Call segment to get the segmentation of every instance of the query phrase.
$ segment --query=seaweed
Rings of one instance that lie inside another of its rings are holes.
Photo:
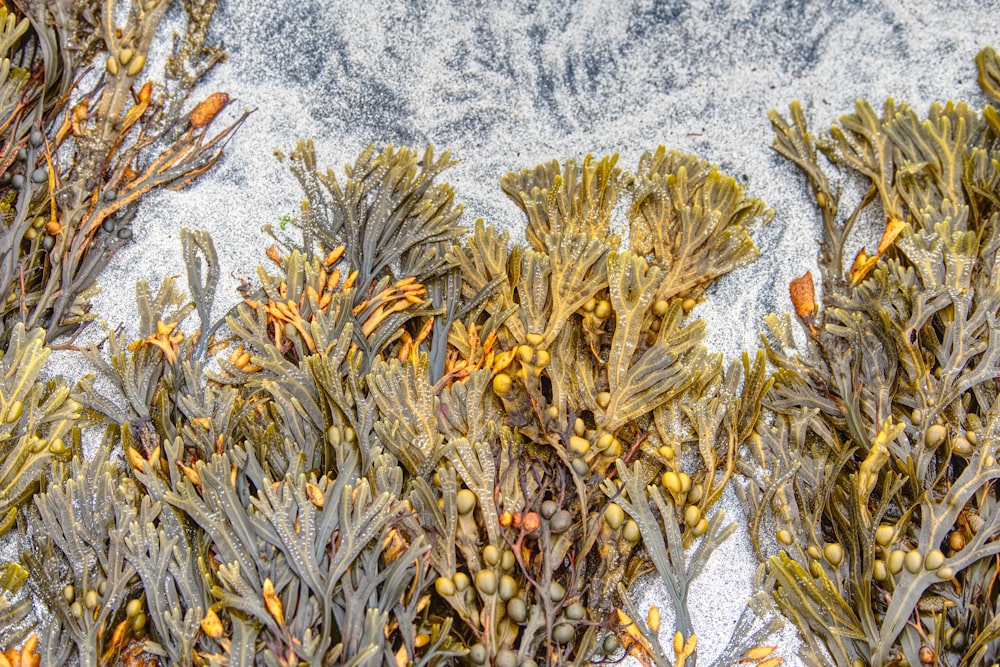
[[[757,532],[773,520],[780,549],[769,556],[759,533],[751,533],[775,580],[774,596],[784,613],[800,628],[806,641],[801,657],[809,664],[867,665],[898,664],[984,665],[996,660],[995,602],[990,579],[995,576],[998,529],[994,481],[1000,474],[996,461],[998,351],[996,266],[1000,148],[993,106],[978,112],[963,103],[933,104],[923,119],[909,106],[889,99],[880,116],[863,100],[820,138],[809,133],[801,107],[793,102],[790,121],[772,111],[776,150],[803,169],[824,222],[819,264],[823,282],[822,303],[816,304],[810,273],[792,283],[791,298],[807,332],[807,347],[795,347],[789,318],[770,317],[765,346],[776,373],[764,405],[775,414],[773,423],[753,438],[753,481],[744,494]],[[861,250],[848,268],[843,249],[861,214],[883,216],[886,225],[875,254]],[[828,173],[830,167],[863,176],[868,186],[855,209],[842,212]],[[989,48],[976,57],[984,92],[995,101],[997,54]]]
[[[468,231],[444,174],[454,162],[448,153],[369,147],[341,175],[318,167],[312,143],[302,141],[287,159],[305,194],[300,219],[285,218],[255,282],[242,285],[239,304],[213,320],[221,267],[208,232],[184,230],[181,237],[189,294],[171,276],[155,287],[137,283],[138,337],[114,331],[82,352],[96,369],[70,389],[63,380],[39,381],[54,339],[77,331],[67,303],[27,297],[50,283],[12,280],[0,377],[0,524],[21,555],[0,567],[0,634],[9,664],[242,665],[585,665],[633,656],[643,665],[695,666],[700,628],[688,608],[693,585],[714,550],[737,529],[715,505],[738,474],[753,544],[763,561],[752,597],[715,665],[778,666],[772,601],[802,631],[807,664],[983,664],[995,659],[1000,631],[994,600],[1000,518],[995,495],[999,349],[995,343],[1000,292],[993,274],[1000,242],[1000,126],[992,106],[933,105],[925,118],[890,99],[879,115],[864,101],[825,135],[813,136],[797,102],[788,119],[772,112],[776,150],[802,169],[822,220],[820,301],[810,271],[792,282],[789,294],[807,343],[797,347],[791,316],[770,316],[763,350],[727,362],[707,349],[697,307],[714,280],[758,255],[750,234],[774,214],[713,164],[663,147],[643,155],[633,173],[619,168],[617,156],[550,162],[502,178],[501,186],[526,215],[526,245],[478,220]],[[105,253],[146,187],[102,195],[130,167],[146,186],[183,185],[209,167],[237,124],[211,137],[209,127],[229,98],[212,96],[184,117],[168,112],[222,56],[204,41],[213,2],[188,2],[188,34],[177,40],[166,73],[174,92],[154,105],[142,88],[128,107],[129,71],[162,7],[134,4],[125,29],[92,35],[82,25],[113,25],[110,14],[29,11],[28,23],[3,15],[0,49],[37,38],[40,54],[87,63],[105,48],[114,54],[74,122],[97,119],[106,99],[122,103],[105,118],[130,119],[130,133],[108,134],[101,183],[28,196],[20,205],[82,211],[88,249]],[[0,100],[37,124],[66,105],[74,80],[55,67],[38,80],[15,73]],[[669,609],[637,610],[628,589],[650,571],[664,581]],[[857,220],[877,213],[886,223],[876,251],[845,257]],[[857,206],[842,212],[840,182],[831,169],[868,179]],[[996,99],[998,56],[985,49],[977,60],[986,96]],[[48,172],[49,189],[86,171],[82,152],[74,166]],[[138,135],[164,151],[139,174]],[[96,275],[82,254],[82,274],[65,273],[80,297]],[[48,40],[78,30],[77,51],[53,50]],[[85,141],[69,119],[61,141]],[[84,438],[101,439],[95,455],[82,457]]]
[[[51,615],[42,638],[44,664],[64,664],[73,653],[82,665],[112,664],[118,654],[126,652],[134,634],[142,631],[146,620],[140,606],[130,602],[143,596],[134,579],[135,567],[126,557],[125,540],[129,525],[136,520],[147,521],[149,504],[138,507],[139,499],[136,487],[109,458],[107,449],[86,462],[75,456],[64,479],[36,496],[34,510],[37,514],[28,535],[31,547],[23,552],[22,560],[31,577],[36,593]]]
[[[208,234],[182,231],[190,296],[167,277],[155,291],[142,280],[138,283],[139,335],[134,341],[115,331],[85,352],[105,381],[84,377],[69,400],[105,433],[105,445],[91,461],[49,466],[50,483],[32,511],[19,502],[14,515],[29,522],[28,581],[53,620],[12,606],[10,628],[38,630],[43,656],[96,663],[397,665],[587,663],[626,649],[645,662],[666,663],[657,641],[638,641],[626,589],[640,573],[663,564],[661,523],[670,531],[671,568],[698,538],[677,604],[679,628],[691,649],[678,659],[694,665],[695,630],[687,619],[686,585],[725,535],[720,512],[709,517],[759,419],[759,396],[768,391],[763,354],[727,366],[701,346],[705,325],[690,314],[709,279],[755,254],[747,232],[771,213],[710,164],[661,149],[644,157],[638,179],[616,172],[605,194],[545,180],[549,169],[573,183],[591,183],[590,165],[613,165],[616,158],[544,166],[503,181],[534,192],[546,185],[563,204],[558,223],[539,217],[534,246],[517,246],[481,222],[466,236],[449,186],[435,182],[451,158],[402,149],[366,150],[341,182],[332,172],[318,173],[310,144],[301,143],[291,159],[306,192],[300,240],[268,248],[269,266],[221,321],[210,320],[220,268]],[[616,215],[613,195],[634,198],[628,214],[664,240],[683,228],[685,244],[621,246],[609,229]],[[75,554],[72,536],[100,520],[85,544],[93,553]],[[753,642],[738,641],[727,660],[746,659]],[[692,273],[712,262],[717,272],[694,281]],[[761,605],[752,604],[744,628],[754,627]],[[653,481],[664,488],[647,498],[640,489]],[[80,593],[83,616],[73,614]]]
[[[0,126],[0,193],[4,235],[0,247],[0,340],[8,341],[16,323],[44,330],[48,343],[69,336],[68,346],[91,317],[88,304],[102,266],[133,237],[132,223],[140,200],[155,189],[185,187],[217,162],[226,143],[247,117],[247,111],[217,132],[211,122],[230,100],[219,92],[187,113],[183,109],[196,84],[224,55],[207,41],[207,26],[215,7],[215,0],[195,0],[183,3],[188,19],[184,36],[177,41],[161,83],[149,77],[146,62],[158,26],[171,2],[131,2],[125,17],[117,16],[115,3],[24,0],[0,9]],[[101,55],[107,55],[91,88],[83,89],[84,74]]]
[[[70,397],[70,389],[59,381],[41,382],[38,378],[51,351],[44,347],[44,332],[37,330],[29,334],[21,324],[14,328],[9,346],[0,361],[0,401],[3,417],[0,434],[0,533],[10,530],[16,519],[17,509],[26,502],[39,487],[43,472],[51,461],[66,457],[72,446],[66,443],[80,415],[80,405]]]

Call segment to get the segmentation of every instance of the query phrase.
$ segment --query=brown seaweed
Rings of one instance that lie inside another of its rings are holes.
[[[887,100],[880,115],[862,100],[824,136],[814,138],[797,103],[792,104],[790,121],[772,112],[776,150],[802,168],[824,221],[819,261],[824,288],[821,305],[812,304],[811,286],[793,286],[793,300],[809,331],[806,349],[795,348],[788,318],[769,318],[768,359],[778,370],[765,402],[776,420],[754,437],[754,459],[767,470],[756,475],[744,498],[755,510],[754,527],[775,520],[780,551],[768,558],[778,604],[803,632],[806,664],[868,665],[897,664],[971,665],[995,662],[996,607],[991,583],[996,573],[998,518],[993,481],[1000,475],[996,460],[997,380],[1000,375],[996,321],[1000,301],[995,274],[1000,200],[1000,129],[992,105],[979,112],[962,103],[933,104],[923,119],[908,105]],[[874,254],[862,249],[848,268],[843,249],[857,218],[871,208],[884,216],[885,230]],[[862,175],[869,185],[855,209],[840,212],[828,166]],[[977,57],[984,92],[996,101],[997,54],[989,48]],[[764,543],[752,532],[762,556]]]

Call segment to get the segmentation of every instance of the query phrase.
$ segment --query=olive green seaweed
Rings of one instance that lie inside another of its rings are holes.
[[[99,374],[81,379],[73,398],[105,431],[104,447],[93,461],[52,468],[24,557],[47,606],[66,608],[50,623],[19,607],[10,626],[38,629],[47,656],[104,662],[142,653],[177,664],[283,664],[292,660],[311,665],[450,664],[459,658],[479,664],[591,663],[601,653],[629,652],[666,665],[663,649],[620,615],[633,608],[623,593],[636,577],[662,560],[661,551],[639,547],[670,526],[670,569],[686,573],[677,602],[678,625],[694,644],[686,603],[687,586],[725,535],[720,512],[707,519],[761,413],[755,405],[768,386],[762,354],[727,367],[701,345],[705,325],[689,315],[712,276],[693,283],[685,267],[715,256],[733,265],[754,255],[747,226],[766,222],[771,214],[709,164],[662,149],[643,158],[642,178],[617,173],[616,195],[635,197],[630,211],[649,223],[682,226],[695,246],[660,258],[656,246],[623,248],[612,234],[614,198],[564,190],[558,178],[534,186],[531,174],[556,170],[577,183],[576,167],[542,166],[517,181],[534,192],[543,185],[565,199],[560,231],[538,221],[539,245],[519,247],[479,221],[470,236],[458,225],[450,187],[433,181],[451,160],[394,148],[363,153],[342,186],[332,172],[311,175],[312,149],[303,142],[291,161],[311,200],[303,206],[305,242],[267,251],[272,265],[219,322],[210,319],[220,269],[211,240],[204,232],[181,232],[190,298],[169,277],[156,289],[138,283],[139,337],[131,341],[115,332],[86,352]],[[60,515],[53,500],[85,493],[95,491],[80,507],[100,501],[117,508],[89,547],[107,559],[78,554],[40,528],[54,522],[66,536],[89,525],[74,514]],[[774,628],[756,621],[764,608],[749,604],[744,629],[721,664],[734,663]],[[635,490],[662,481],[671,499],[651,502]],[[67,585],[101,613],[74,615]],[[660,201],[674,201],[680,213],[643,212]],[[679,554],[704,534],[684,570]],[[105,600],[100,578],[112,578],[116,598]],[[69,573],[70,558],[98,569]],[[708,234],[696,233],[699,223],[716,225]],[[184,325],[197,313],[197,331]],[[671,182],[684,191],[670,199]]]
[[[751,536],[775,580],[774,599],[804,635],[803,660],[811,665],[988,664],[995,661],[998,629],[992,584],[1000,551],[994,480],[1000,475],[997,463],[1000,289],[996,273],[1000,231],[1000,131],[993,106],[977,112],[963,103],[933,104],[923,120],[907,105],[889,99],[879,116],[864,100],[820,138],[810,134],[798,102],[791,105],[791,121],[772,111],[776,150],[803,169],[824,222],[819,262],[823,283],[822,305],[814,304],[809,275],[792,284],[792,297],[809,335],[806,349],[795,347],[789,318],[769,317],[765,346],[776,376],[764,402],[775,418],[754,437],[747,472],[753,481],[742,495],[751,512]],[[884,215],[886,227],[875,254],[863,249],[847,268],[843,251],[857,218],[870,210]],[[826,173],[831,167],[863,175],[869,186],[852,211],[839,211],[839,197]],[[976,57],[985,94],[996,101],[997,54],[989,48]],[[759,533],[770,520],[777,524],[780,552],[767,549]]]
[[[45,332],[38,329],[28,333],[22,324],[17,324],[12,332],[9,345],[0,360],[0,488],[0,533],[6,532],[14,525],[19,507],[25,504],[38,489],[51,461],[65,458],[72,446],[72,433],[80,417],[80,405],[70,397],[70,389],[59,381],[41,382],[39,376],[51,352],[44,344]]]
[[[0,160],[0,178],[5,194],[0,210],[5,232],[0,261],[0,337],[6,344],[17,321],[32,329],[45,327],[47,341],[76,334],[92,319],[88,306],[101,268],[132,236],[132,223],[139,200],[154,189],[184,187],[215,164],[229,138],[247,117],[246,111],[220,132],[212,132],[210,116],[182,111],[194,87],[224,55],[207,41],[207,25],[215,7],[215,0],[192,0],[182,3],[188,19],[185,32],[168,59],[163,81],[154,86],[145,65],[157,28],[172,2],[131,2],[124,17],[117,15],[115,3],[74,0],[17,0],[0,9]],[[76,89],[83,73],[100,57],[101,78],[88,93]],[[215,114],[228,103],[228,95],[210,98],[223,102]]]
[[[140,196],[157,187],[181,187],[209,169],[246,114],[214,134],[209,125],[229,100],[219,92],[186,114],[180,111],[197,82],[224,56],[206,41],[214,0],[184,1],[188,23],[167,64],[165,91],[143,83],[144,58],[168,2],[132,3],[118,34],[113,4],[23,1],[0,11],[0,121],[20,113],[26,124],[4,124],[0,210],[8,233],[0,263],[0,528],[20,556],[0,566],[0,647],[11,664],[429,667],[464,664],[504,667],[607,664],[631,655],[643,665],[695,667],[705,620],[692,617],[693,583],[735,527],[716,506],[734,476],[760,566],[751,598],[714,665],[776,665],[776,605],[802,632],[801,658],[809,665],[979,665],[997,661],[1000,632],[994,587],[1000,571],[1000,511],[995,490],[1000,422],[1000,122],[994,108],[935,103],[923,119],[906,104],[886,101],[880,115],[864,100],[823,135],[811,134],[801,104],[771,115],[775,150],[802,169],[822,219],[820,304],[809,273],[789,287],[807,342],[797,348],[791,316],[769,316],[762,350],[728,361],[708,350],[698,308],[715,279],[758,257],[752,236],[774,213],[711,162],[659,147],[627,171],[614,156],[553,161],[503,177],[500,186],[525,214],[525,244],[477,219],[469,230],[444,174],[455,162],[448,153],[368,147],[342,173],[318,168],[313,142],[302,140],[286,158],[304,193],[300,217],[283,219],[254,281],[241,284],[239,304],[212,319],[222,267],[207,231],[181,231],[189,294],[172,278],[136,285],[138,337],[113,330],[82,352],[95,369],[70,388],[61,380],[41,381],[54,340],[79,332],[100,267],[128,238]],[[859,219],[876,215],[887,221],[878,249],[844,257]],[[638,610],[628,591],[641,576],[655,572],[666,588],[665,609]],[[1000,61],[988,48],[976,58],[986,97],[998,101]],[[95,91],[74,99],[76,75],[99,56],[107,58]],[[867,180],[856,207],[841,211],[840,181],[849,172]],[[46,141],[75,157],[71,165],[42,163]],[[94,456],[83,458],[83,440],[100,441]]]

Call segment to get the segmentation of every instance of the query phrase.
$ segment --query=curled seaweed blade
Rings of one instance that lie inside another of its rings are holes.
[[[1000,58],[994,48],[988,46],[978,53],[975,59],[977,65],[978,75],[978,82],[985,95],[994,103],[1000,103]]]
[[[303,204],[303,225],[308,249],[315,241],[325,253],[343,244],[346,248],[345,255],[348,264],[359,271],[358,284],[365,289],[374,281],[391,274],[398,278],[413,276],[421,282],[441,273],[448,267],[446,252],[465,230],[457,223],[463,207],[454,205],[454,193],[450,185],[434,183],[435,178],[455,163],[447,152],[436,158],[430,145],[421,157],[412,149],[389,146],[379,154],[370,146],[346,172],[347,180],[340,182],[332,170],[317,172],[313,142],[300,142],[291,156],[291,169],[302,185],[307,198]]]
[[[63,660],[75,654],[82,665],[97,665],[101,655],[113,647],[118,639],[109,629],[110,622],[124,612],[129,600],[139,595],[130,582],[136,571],[126,554],[125,541],[129,527],[137,515],[137,489],[109,460],[109,450],[103,447],[92,460],[83,462],[74,457],[66,480],[51,486],[34,500],[38,514],[31,535],[33,548],[24,552],[21,557],[45,605],[70,641],[60,647],[47,645],[48,657],[62,656]],[[90,613],[82,613],[84,606]]]

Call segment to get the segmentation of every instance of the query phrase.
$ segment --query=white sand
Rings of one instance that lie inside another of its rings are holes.
[[[773,224],[754,235],[763,259],[722,279],[695,312],[708,321],[709,345],[731,357],[756,348],[765,313],[789,309],[787,283],[814,265],[818,218],[804,195],[804,179],[768,148],[772,136],[765,112],[800,98],[814,129],[824,128],[862,96],[879,108],[886,95],[910,101],[922,113],[933,100],[953,98],[985,103],[975,83],[974,54],[996,39],[997,2],[768,2],[555,2],[490,3],[442,2],[330,2],[323,0],[222,0],[214,29],[232,55],[204,87],[204,94],[221,89],[238,99],[229,117],[242,108],[257,108],[213,172],[182,193],[159,193],[145,200],[135,224],[135,242],[120,252],[101,277],[104,291],[93,304],[100,315],[135,332],[134,280],[183,273],[178,233],[184,226],[211,230],[227,277],[218,294],[217,314],[236,301],[237,276],[251,276],[270,241],[259,229],[297,211],[301,195],[292,175],[271,156],[274,148],[289,152],[299,137],[315,137],[321,164],[338,168],[369,143],[435,144],[465,161],[448,174],[472,224],[476,216],[519,233],[524,221],[497,185],[501,175],[548,159],[621,152],[621,165],[632,170],[642,152],[660,145],[695,152],[747,182],[749,194],[763,198],[777,212]],[[756,562],[740,530],[711,562],[692,598],[702,664],[707,664],[723,645],[747,595]],[[58,361],[60,371],[73,378],[85,370],[78,360],[64,353]],[[787,664],[796,665],[792,634],[781,639]],[[732,498],[724,503],[732,521],[743,517]],[[641,598],[666,602],[655,584]]]

